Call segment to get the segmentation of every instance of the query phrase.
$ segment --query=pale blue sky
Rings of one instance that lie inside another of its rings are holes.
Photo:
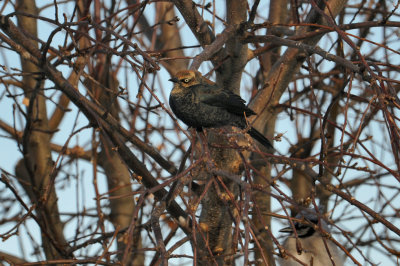
[[[94,194],[92,182],[92,166],[86,162],[81,162],[77,165],[79,175],[78,182],[72,177],[69,188],[57,189],[60,210],[64,212],[73,212],[84,207],[95,207]],[[0,153],[0,167],[9,172],[14,173],[14,168],[21,155],[14,141],[1,137],[0,142],[2,149]],[[296,140],[295,124],[291,122],[288,116],[280,115],[277,124],[276,133],[284,133],[284,140],[280,142],[275,142],[275,146],[278,151],[285,153],[289,146],[285,139]],[[77,115],[77,109],[71,104],[72,111],[60,127],[60,131],[56,134],[54,142],[62,145],[73,130],[73,124]],[[31,245],[24,245],[25,250],[21,250],[17,238],[13,236],[5,242],[0,242],[0,250],[9,252],[18,256],[32,253]],[[365,186],[354,195],[356,199],[367,204],[370,208],[374,208],[378,194],[377,189],[373,186]],[[0,112],[1,119],[11,124],[13,120],[13,101],[9,98],[1,99]],[[18,68],[20,64],[18,57],[4,49],[1,49],[0,64]],[[28,221],[26,225],[21,227],[21,235],[27,237],[25,228],[29,228],[31,236],[40,242],[39,229],[34,222]],[[74,137],[70,143],[70,148],[76,144],[83,145],[92,139],[92,130],[86,130],[78,137]],[[376,251],[376,254],[366,254],[372,261],[384,265],[389,265],[393,263],[387,259],[387,255]],[[46,40],[51,30],[48,24],[39,22],[39,37]],[[339,226],[350,231],[359,226],[356,219],[349,221],[342,221]],[[249,77],[244,75],[241,89],[243,98],[248,99],[248,92]],[[384,131],[377,126],[373,130],[376,141],[387,141]],[[185,46],[195,44],[190,31],[184,26],[184,36],[191,36],[183,38]],[[105,179],[100,173],[99,178],[99,187],[102,193],[107,191]],[[76,225],[70,222],[65,230],[65,235],[73,235]],[[78,124],[75,129],[87,124],[87,121],[82,114],[78,114]],[[278,236],[277,232],[283,225],[274,220],[272,227],[274,234]],[[349,206],[342,204],[334,211],[333,217],[340,216],[343,208]],[[160,84],[160,90],[164,89],[163,93],[168,97],[170,84]],[[54,11],[51,7],[42,15],[54,18]],[[191,252],[190,246],[186,245],[175,253]],[[160,71],[157,75],[161,75],[161,80],[168,80],[168,75],[166,71]],[[210,64],[205,62],[200,69],[204,73],[208,72]],[[147,8],[146,13],[150,19],[155,17],[152,8]],[[51,46],[57,47],[64,40],[55,38]],[[258,63],[254,60],[248,64],[246,69],[251,73],[252,67]],[[280,210],[280,205],[273,199],[273,210]],[[390,176],[384,179],[384,183],[391,184],[394,180]],[[4,233],[10,227],[0,226],[0,234]],[[353,208],[352,214],[359,217],[361,214]],[[361,261],[364,261],[358,253],[354,252],[354,256]],[[380,29],[375,29],[377,38],[381,37]],[[279,188],[289,194],[289,190],[283,185]],[[393,49],[399,50],[399,43],[394,43]],[[4,94],[4,87],[0,85],[0,95]],[[396,205],[400,206],[400,199],[396,197]],[[48,109],[53,111],[54,105],[49,104]],[[324,49],[324,39],[319,45]],[[155,135],[153,142],[160,142]],[[377,157],[384,151],[377,150]],[[11,10],[7,8],[3,14],[7,14]],[[303,127],[302,132],[307,131],[307,125]],[[373,228],[382,229],[379,224]],[[181,261],[171,260],[179,265]],[[60,14],[68,11],[60,9]],[[0,183],[0,189],[4,190],[4,186]],[[179,24],[184,25],[182,17]],[[125,81],[125,77],[120,78],[121,82]],[[222,31],[221,25],[216,31]],[[129,87],[129,83],[120,85]],[[22,101],[22,97],[18,97],[18,101]],[[387,155],[386,160],[392,160]],[[112,226],[107,229],[112,232]],[[55,153],[53,159],[58,158]],[[164,116],[168,119],[164,113],[159,115]],[[352,117],[357,114],[348,114]],[[17,128],[22,129],[18,123]],[[77,186],[79,192],[75,193]],[[360,173],[354,173],[356,177]],[[5,133],[0,130],[1,135]],[[63,74],[67,76],[69,72]],[[356,127],[358,125],[348,125]],[[77,197],[71,196],[77,194]]]

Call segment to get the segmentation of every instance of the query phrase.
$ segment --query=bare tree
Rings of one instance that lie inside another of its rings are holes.
[[[186,263],[200,265],[277,265],[277,259],[294,257],[282,247],[283,237],[276,230],[293,222],[297,212],[310,208],[333,229],[331,233],[324,231],[320,224],[314,227],[340,248],[348,261],[360,265],[397,261],[400,254],[398,219],[399,185],[399,81],[398,68],[399,2],[374,0],[246,1],[195,1],[183,0],[161,1],[102,1],[72,0],[47,2],[14,0],[0,3],[1,76],[0,107],[0,142],[2,147],[1,180],[0,236],[6,245],[0,249],[0,259],[11,264],[26,265],[46,264],[161,265]],[[168,108],[169,76],[182,69],[199,70],[222,87],[242,96],[257,114],[247,122],[274,142],[274,150],[267,150],[249,138],[245,131],[230,126],[206,129],[200,133],[183,125]]]

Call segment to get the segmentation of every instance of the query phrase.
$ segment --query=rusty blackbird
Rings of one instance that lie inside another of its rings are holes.
[[[247,128],[246,117],[257,114],[245,105],[245,101],[238,95],[228,90],[220,88],[213,82],[202,76],[200,72],[189,70],[183,70],[178,72],[169,81],[174,82],[174,86],[170,94],[169,103],[172,110],[177,117],[190,127],[196,128],[197,131],[201,131],[204,128],[211,128],[231,125],[242,129]],[[251,126],[247,132],[252,137],[268,148],[272,148],[271,142],[267,138]]]

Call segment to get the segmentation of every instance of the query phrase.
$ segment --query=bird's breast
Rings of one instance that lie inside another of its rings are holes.
[[[198,102],[196,105],[195,95],[190,92],[183,93],[179,90],[172,90],[169,101],[171,108],[175,115],[187,125],[192,127],[196,127],[200,126],[198,121],[196,120],[197,118],[196,110],[198,107]]]

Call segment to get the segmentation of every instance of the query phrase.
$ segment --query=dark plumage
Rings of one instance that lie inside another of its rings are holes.
[[[238,127],[242,129],[247,128],[246,117],[257,114],[245,105],[245,101],[239,96],[228,90],[220,88],[214,83],[202,76],[199,71],[184,70],[179,72],[169,80],[175,83],[170,95],[169,102],[172,110],[179,119],[189,126],[195,128],[199,131],[203,128],[219,127],[229,125]],[[268,148],[272,148],[270,141],[254,128],[250,127],[248,134]]]

